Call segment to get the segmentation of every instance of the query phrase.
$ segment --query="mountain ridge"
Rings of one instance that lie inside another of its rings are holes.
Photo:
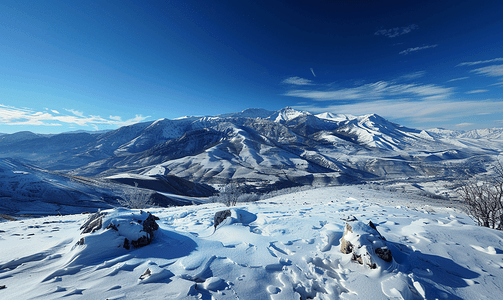
[[[201,184],[219,185],[234,181],[243,183],[255,189],[273,189],[287,185],[339,184],[360,182],[370,180],[428,176],[432,178],[465,177],[484,172],[486,164],[494,160],[503,147],[502,129],[483,130],[461,133],[439,130],[421,130],[410,128],[391,122],[376,114],[358,116],[328,113],[314,114],[287,107],[280,110],[249,109],[239,112],[211,116],[162,119],[134,124],[99,134],[82,133],[62,134],[48,136],[26,133],[0,136],[0,157],[12,157],[41,168],[77,176],[99,178],[127,172],[152,176],[157,175],[172,175]]]

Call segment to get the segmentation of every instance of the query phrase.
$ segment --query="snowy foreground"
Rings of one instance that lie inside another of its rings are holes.
[[[106,211],[102,228],[94,233],[81,234],[80,228],[90,215],[57,216],[0,223],[0,288],[0,299],[166,299],[442,299],[501,299],[503,292],[503,232],[477,227],[470,218],[457,209],[432,206],[408,198],[408,194],[369,190],[354,186],[326,188],[280,196],[259,202],[240,205],[232,209],[232,216],[214,229],[213,218],[215,213],[226,208],[219,204],[213,204],[149,210],[160,219],[153,243],[141,248],[124,249],[124,237],[134,238],[136,223],[127,221],[132,217],[140,218],[145,212],[118,209]],[[375,270],[351,260],[351,254],[340,253],[340,241],[348,218],[353,216],[365,223],[372,221],[384,237],[394,259],[390,262],[379,261]],[[118,231],[104,228],[111,223],[120,224]]]

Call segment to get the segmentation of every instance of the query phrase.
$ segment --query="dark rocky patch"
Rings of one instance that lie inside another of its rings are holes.
[[[80,230],[82,230],[81,234],[92,233],[102,228],[102,219],[105,214],[99,211],[97,212],[92,214],[88,219],[80,228]]]
[[[231,216],[231,211],[228,209],[225,210],[216,212],[214,218],[214,228],[215,228],[220,224],[227,218]]]

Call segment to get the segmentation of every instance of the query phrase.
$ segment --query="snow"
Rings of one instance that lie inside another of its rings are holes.
[[[349,114],[335,114],[328,112],[324,112],[326,113],[322,113],[315,115],[315,116],[321,119],[325,119],[339,122],[346,121],[354,119],[358,118],[357,117]]]
[[[127,221],[130,217],[139,218],[146,212],[122,209],[104,210],[103,228],[93,233],[81,234],[80,227],[89,216],[84,214],[27,219],[0,223],[0,287],[0,299],[52,299],[56,298],[79,299],[415,299],[500,299],[503,288],[503,232],[479,227],[462,211],[445,203],[430,203],[416,200],[407,193],[367,189],[363,186],[342,186],[317,189],[279,196],[254,203],[241,204],[231,208],[231,216],[214,229],[213,214],[227,208],[219,204],[150,209],[151,213],[160,218],[153,242],[145,247],[127,250],[121,247],[125,236],[135,239],[141,226]],[[376,270],[352,261],[351,255],[340,253],[340,242],[347,220],[357,219],[355,230],[372,220],[386,241],[378,240],[393,253],[393,262],[377,264]],[[120,224],[119,231],[104,228],[111,223]],[[78,243],[84,237],[84,244]]]
[[[117,174],[110,176],[104,178],[107,179],[117,179],[128,178],[132,179],[151,180],[156,180],[156,178],[151,176],[142,175],[129,173],[119,173],[121,174]]]
[[[296,110],[290,107],[286,107],[281,110],[276,112],[269,117],[268,119],[269,119],[275,122],[280,123],[286,122],[294,119],[298,117],[303,116],[310,115],[310,113],[309,112],[301,111]]]

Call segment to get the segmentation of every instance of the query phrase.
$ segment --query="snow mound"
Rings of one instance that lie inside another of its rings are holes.
[[[113,236],[112,241],[122,241],[122,243],[112,245],[116,247],[121,246],[129,251],[131,245],[136,248],[142,247],[151,243],[154,237],[154,233],[159,227],[156,221],[158,218],[148,212],[144,212],[141,210],[131,212],[125,209],[117,209],[112,211],[103,213],[99,212],[92,214],[86,222],[81,227],[83,237],[79,240],[78,245],[84,245],[86,239],[97,231],[96,236],[102,235],[110,238],[110,229]],[[92,237],[91,240],[95,240],[101,245],[106,244],[107,240]]]

